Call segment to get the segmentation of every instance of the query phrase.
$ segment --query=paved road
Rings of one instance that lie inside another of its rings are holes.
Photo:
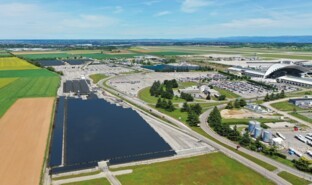
[[[279,114],[283,115],[285,117],[289,117],[289,118],[294,120],[301,124],[303,124],[309,127],[310,129],[311,127],[311,123],[308,122],[300,119],[294,116],[293,116],[286,112],[278,110],[271,106],[271,104],[280,102],[287,101],[290,99],[288,98],[283,98],[285,99],[281,99],[273,101],[263,103],[262,105],[278,113]],[[301,97],[291,97],[294,98],[303,98]]]
[[[272,159],[258,153],[241,147],[239,150],[242,152],[243,152],[259,159],[268,163],[278,168],[278,170],[282,171],[286,171],[293,174],[311,181],[312,179],[312,175],[308,174],[280,163]],[[208,134],[221,142],[230,146],[233,148],[236,148],[237,144],[234,143],[226,138],[221,136],[216,133],[211,129],[206,121],[212,109],[211,109],[207,111],[200,116],[200,120],[201,122],[200,127]],[[219,108],[221,107],[220,105]]]
[[[139,99],[133,97],[129,97],[128,95],[121,93],[115,90],[109,89],[108,90],[121,95],[126,100],[134,104],[138,105],[147,110],[149,110],[158,116],[162,117],[173,123],[179,127],[186,133],[187,133],[200,140],[218,149],[223,153],[229,157],[234,159],[247,166],[271,180],[277,184],[286,184],[284,185],[291,184],[274,173],[269,171],[253,162],[230,150],[201,135],[196,132],[192,130],[183,123],[160,112],[150,107]],[[107,87],[106,87],[102,85],[104,81],[105,80],[102,80],[97,84],[107,90]]]

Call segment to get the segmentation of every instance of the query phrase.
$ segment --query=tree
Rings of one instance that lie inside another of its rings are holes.
[[[167,105],[166,110],[169,112],[173,112],[175,109],[174,105],[172,104],[171,100],[169,100]]]
[[[286,98],[285,93],[283,89],[280,94],[280,98],[285,98],[285,96]]]
[[[161,98],[158,98],[156,105],[156,108],[161,108],[162,104],[162,102]]]
[[[226,96],[224,95],[220,95],[218,98],[219,101],[222,101],[226,99]]]
[[[237,98],[234,103],[234,107],[236,108],[240,108],[240,102]]]
[[[226,105],[225,109],[233,109],[234,107],[233,106],[233,102],[231,101],[229,103],[228,101],[227,107]]]
[[[185,103],[184,101],[183,106],[181,109],[181,112],[189,112],[189,108],[190,109],[186,101]]]
[[[191,111],[190,113],[189,111],[188,117],[186,121],[189,125],[190,126],[198,126],[196,125],[200,122],[199,121],[198,115],[195,115],[197,114]]]
[[[202,108],[198,103],[196,104],[192,106],[191,106],[190,110],[191,108],[191,111],[198,115],[200,115],[202,112]]]
[[[209,93],[206,98],[206,100],[211,100],[211,97]]]
[[[209,125],[213,127],[218,126],[216,125],[221,125],[222,118],[220,113],[217,107],[214,107],[214,108],[210,114],[207,121],[208,121]]]
[[[247,132],[245,132],[242,138],[239,143],[241,144],[239,145],[245,146],[245,147],[250,145],[251,141],[251,140]]]
[[[244,99],[240,99],[240,103],[239,101],[241,107],[243,107],[247,105],[246,101]]]
[[[270,101],[269,94],[267,93],[264,99],[265,103],[267,101]]]

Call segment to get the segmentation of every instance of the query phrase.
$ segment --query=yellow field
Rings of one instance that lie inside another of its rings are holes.
[[[0,78],[0,88],[4,87],[5,86],[18,79],[19,78]]]
[[[33,69],[37,69],[37,67],[23,60],[16,57],[3,57],[5,58],[0,58],[0,70],[18,70]]]

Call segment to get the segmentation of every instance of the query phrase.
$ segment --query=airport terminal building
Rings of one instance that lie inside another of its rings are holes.
[[[301,65],[298,65],[288,61],[287,62],[283,62],[277,63],[272,65],[266,69],[258,70],[251,69],[238,67],[230,67],[228,71],[239,72],[243,75],[260,78],[267,79],[276,79],[277,82],[290,84],[305,87],[312,87],[312,79],[310,78],[305,78],[306,74],[311,73],[310,69]]]

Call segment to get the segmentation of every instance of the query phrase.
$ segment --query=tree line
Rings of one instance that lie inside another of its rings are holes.
[[[150,90],[150,95],[152,96],[159,97],[167,99],[172,99],[174,96],[173,88],[177,88],[178,86],[178,84],[176,80],[174,79],[172,80],[165,80],[164,83],[162,83],[159,81],[155,81],[151,87]]]
[[[276,93],[275,95],[275,93],[269,94],[267,93],[264,99],[265,102],[279,99],[282,99],[286,97],[284,90],[283,89],[280,93]]]
[[[182,112],[187,112],[188,114],[187,120],[186,121],[189,125],[190,126],[197,126],[198,123],[200,123],[199,118],[199,117],[202,112],[202,108],[199,103],[192,105],[190,105],[186,102],[185,102],[180,110]]]
[[[171,100],[165,101],[167,100],[163,99],[159,98],[156,104],[156,108],[160,108],[164,109],[169,112],[172,112],[176,109],[175,108]]]
[[[225,109],[229,109],[238,108],[238,109],[247,105],[246,101],[243,99],[236,99],[233,103],[233,101],[228,102],[227,107],[226,105]]]

